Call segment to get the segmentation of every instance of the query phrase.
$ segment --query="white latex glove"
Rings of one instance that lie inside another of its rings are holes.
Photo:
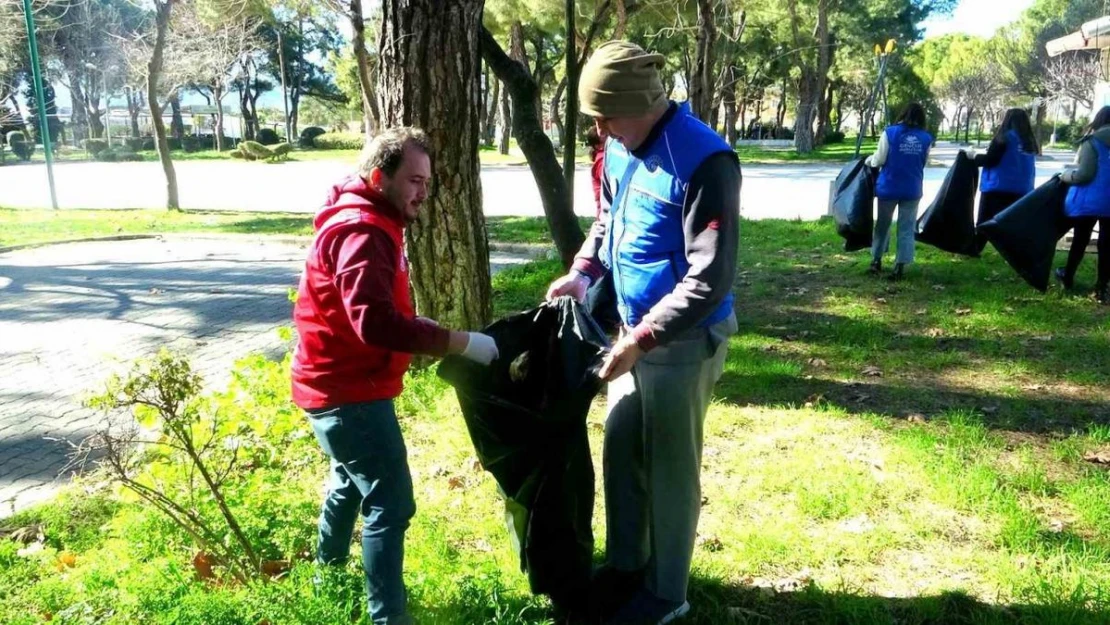
[[[550,301],[562,296],[567,295],[571,296],[580,303],[584,301],[588,289],[590,285],[590,280],[587,276],[577,271],[573,270],[551,284],[545,298]]]
[[[467,334],[468,338],[467,346],[461,354],[461,356],[479,364],[488,366],[491,362],[499,357],[499,352],[496,344],[493,338],[487,335],[475,332],[472,332]]]

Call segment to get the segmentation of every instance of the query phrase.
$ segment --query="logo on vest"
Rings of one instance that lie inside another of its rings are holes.
[[[921,155],[924,151],[924,147],[920,139],[914,135],[906,135],[900,143],[899,150],[901,154],[916,155]]]
[[[656,173],[663,165],[662,158],[658,155],[652,154],[644,161],[644,165],[648,172],[652,174]]]

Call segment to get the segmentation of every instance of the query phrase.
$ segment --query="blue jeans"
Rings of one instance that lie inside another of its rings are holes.
[[[878,213],[875,225],[872,253],[872,261],[881,261],[883,256],[888,250],[890,231],[896,207],[898,213],[896,258],[894,262],[907,265],[914,262],[915,250],[916,223],[920,200],[904,200],[900,201],[878,200]]]
[[[391,399],[308,411],[308,419],[321,446],[332,462],[319,524],[317,561],[324,564],[343,564],[348,558],[356,518],[361,514],[363,523],[362,536],[363,564],[366,577],[369,614],[374,625],[394,625],[408,622],[405,587],[403,581],[404,535],[415,512],[415,504],[406,448]]]

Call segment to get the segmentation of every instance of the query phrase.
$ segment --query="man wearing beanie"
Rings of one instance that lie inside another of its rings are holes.
[[[659,78],[664,59],[628,42],[614,41],[601,46],[583,68],[579,87],[583,113],[593,116],[599,129],[611,136],[606,145],[601,217],[594,224],[570,272],[550,286],[548,298],[569,294],[581,300],[590,284],[611,272],[623,329],[600,373],[609,384],[603,465],[608,535],[606,564],[595,577],[595,596],[619,599],[599,608],[607,622],[664,624],[683,617],[690,609],[686,596],[701,501],[700,480],[703,422],[714,385],[722,374],[729,336],[738,330],[730,288],[735,277],[739,227],[740,168],[734,150],[684,106],[669,101]]]

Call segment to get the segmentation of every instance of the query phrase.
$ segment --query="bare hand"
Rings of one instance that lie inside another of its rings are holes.
[[[605,382],[610,382],[629,372],[644,353],[631,335],[626,335],[617,342],[606,358],[598,376]]]

